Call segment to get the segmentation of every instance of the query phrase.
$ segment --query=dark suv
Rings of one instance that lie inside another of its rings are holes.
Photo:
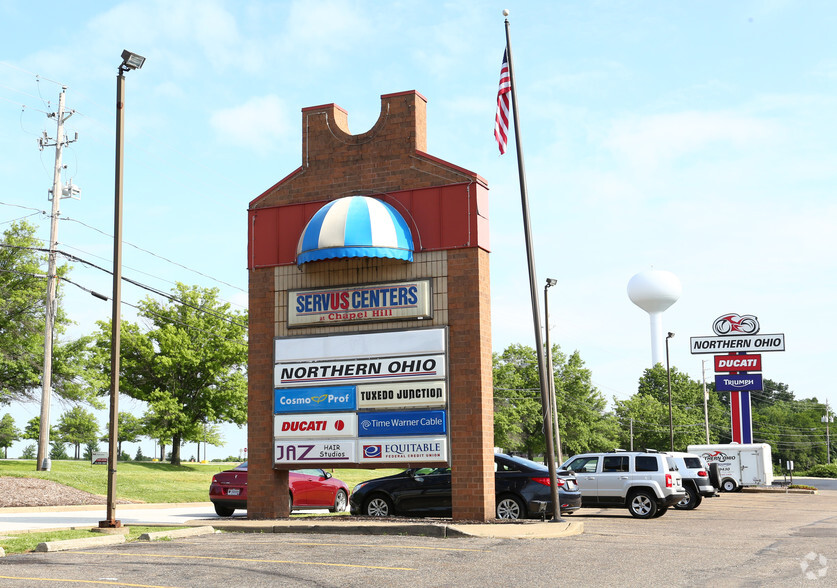
[[[651,450],[640,452],[629,452],[618,450],[611,452],[582,454],[571,457],[560,468],[575,472],[582,495],[582,506],[603,508],[614,507],[627,507],[632,516],[645,519],[660,516],[670,507],[684,499],[686,494],[683,488],[682,479],[673,457]]]

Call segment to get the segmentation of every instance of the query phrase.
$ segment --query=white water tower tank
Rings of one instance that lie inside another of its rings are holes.
[[[651,336],[652,366],[664,362],[663,348],[664,344],[662,320],[662,313],[678,300],[682,292],[682,286],[677,276],[668,271],[651,269],[634,275],[630,280],[627,287],[628,296],[633,303],[648,313],[650,318]]]

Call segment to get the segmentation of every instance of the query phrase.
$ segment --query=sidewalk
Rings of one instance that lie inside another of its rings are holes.
[[[543,522],[535,520],[483,523],[458,523],[436,519],[425,521],[406,520],[402,521],[377,521],[347,516],[299,517],[277,520],[250,520],[243,516],[224,518],[216,516],[211,502],[204,503],[117,505],[115,516],[125,526],[136,525],[159,526],[211,526],[218,530],[233,532],[346,534],[369,535],[405,535],[443,537],[473,536],[507,538],[538,538],[571,536],[583,533],[584,523],[567,517],[564,523]],[[106,519],[106,506],[92,507],[32,507],[0,509],[0,534],[6,533],[60,529],[86,529],[98,527],[98,522]]]

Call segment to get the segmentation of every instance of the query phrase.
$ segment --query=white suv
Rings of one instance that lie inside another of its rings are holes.
[[[674,508],[685,510],[691,510],[700,505],[703,497],[717,497],[720,484],[717,474],[713,475],[703,458],[695,454],[679,452],[668,452],[674,459],[680,473],[683,478],[683,485],[687,495]]]
[[[612,507],[627,507],[632,516],[645,519],[661,516],[669,507],[678,503],[686,497],[681,477],[673,457],[651,450],[636,452],[617,451],[611,452],[582,454],[571,457],[560,468],[575,472],[582,496],[582,506],[603,508]]]

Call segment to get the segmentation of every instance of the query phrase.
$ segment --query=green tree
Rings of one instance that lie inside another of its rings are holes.
[[[4,458],[8,458],[8,448],[11,447],[14,442],[21,438],[21,432],[15,425],[13,417],[7,413],[0,420],[0,445],[4,450]]]
[[[43,366],[46,296],[46,280],[41,266],[46,263],[47,256],[40,241],[35,236],[36,226],[23,221],[14,223],[4,232],[0,247],[0,405],[21,401],[35,401],[40,399]],[[56,295],[57,312],[55,317],[52,371],[52,386],[57,396],[70,401],[84,401],[99,406],[95,394],[98,374],[85,371],[88,342],[85,338],[63,343],[58,339],[71,323],[60,305],[62,289],[58,287]],[[65,265],[57,268],[58,276],[65,276],[70,268]]]
[[[118,417],[117,444],[117,453],[120,457],[123,453],[122,444],[124,442],[135,443],[139,441],[141,437],[145,435],[145,430],[143,421],[139,418],[128,412],[119,412]],[[110,429],[110,421],[106,425],[105,433],[99,440],[105,442],[109,441]]]
[[[203,423],[198,428],[194,435],[183,439],[187,442],[193,442],[197,444],[197,461],[201,461],[201,444],[207,445],[218,446],[223,445],[224,441],[220,429],[217,425]],[[206,459],[206,454],[203,458]]]
[[[526,453],[530,459],[546,450],[543,428],[542,401],[536,353],[533,348],[513,343],[502,353],[494,356],[495,444],[510,451]],[[606,401],[592,383],[592,376],[577,351],[566,357],[557,345],[553,347],[553,367],[561,446],[568,455],[590,450],[601,450],[613,446],[616,439],[616,424],[612,416],[606,412]]]
[[[247,417],[246,345],[247,314],[230,310],[230,304],[218,301],[218,289],[191,287],[178,283],[172,292],[170,305],[148,298],[139,304],[140,314],[152,327],[145,333],[135,324],[123,323],[122,336],[121,391],[131,397],[148,403],[154,430],[172,440],[172,464],[179,464],[182,441],[194,435],[195,428],[201,423],[217,423],[230,422],[243,425]],[[110,328],[106,323],[100,323],[100,332],[97,338],[98,366],[104,372],[109,372]]]
[[[51,440],[50,444],[51,448],[49,452],[49,456],[51,460],[65,460],[70,459],[66,452],[66,448],[64,442],[60,438],[56,438]]]
[[[95,443],[98,439],[98,424],[93,413],[83,408],[76,406],[62,414],[57,427],[60,437],[64,443],[69,443],[73,445],[75,449],[74,459],[81,459],[80,448],[82,444]]]
[[[85,447],[84,451],[83,458],[88,461],[92,461],[92,454],[99,451],[99,447],[97,441],[93,441],[85,443]]]
[[[40,415],[32,418],[27,422],[21,438],[27,440],[39,441],[40,437]],[[49,434],[51,439],[52,439],[58,436],[57,428],[53,425],[51,425]]]
[[[36,446],[31,444],[25,447],[22,453],[20,458],[25,460],[30,459],[36,459]]]
[[[633,447],[670,450],[672,429],[670,425],[668,383],[666,368],[658,363],[654,367],[646,369],[639,381],[637,394],[626,400],[615,400],[615,411],[620,424],[620,440],[623,447],[631,445],[631,423],[633,427]],[[686,374],[678,371],[676,367],[671,367],[671,421],[673,428],[675,450],[682,451],[690,444],[701,444],[706,442],[702,383],[693,380]],[[728,420],[727,412],[713,392],[707,402],[710,425]],[[710,426],[710,443],[719,443],[718,433],[712,431],[718,427]]]

